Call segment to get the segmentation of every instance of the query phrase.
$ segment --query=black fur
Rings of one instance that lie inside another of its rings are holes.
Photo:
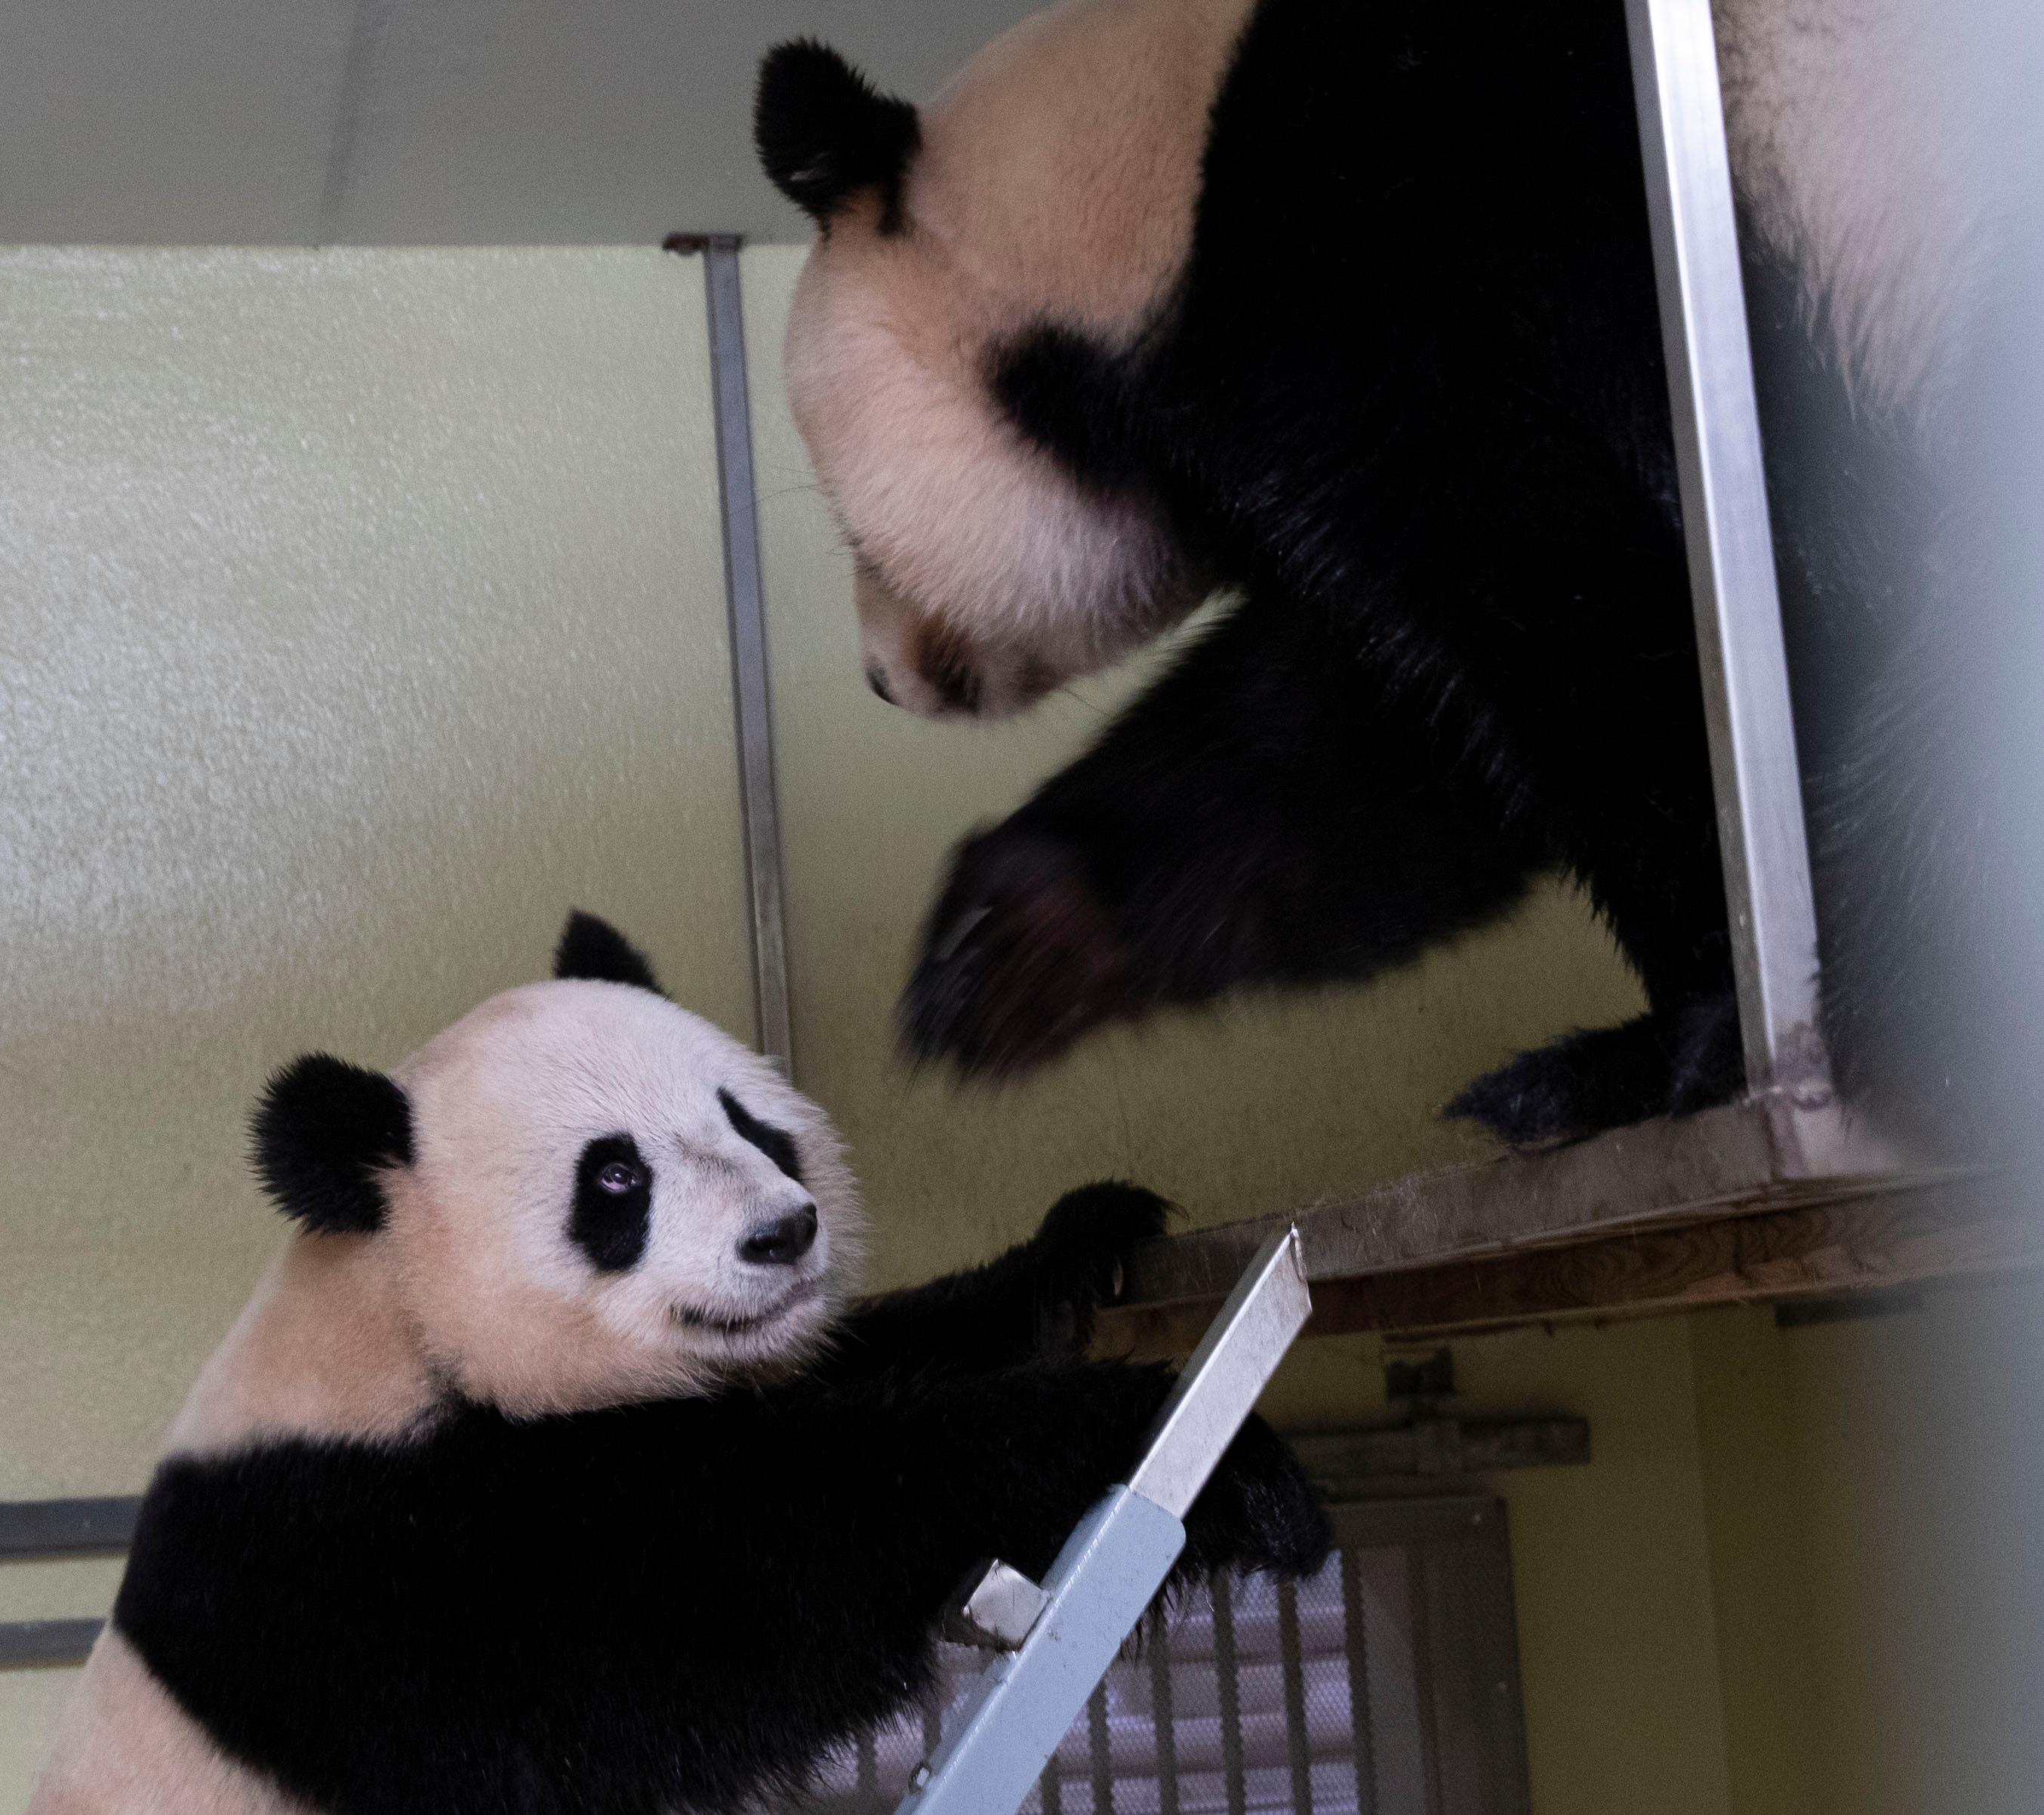
[[[612,982],[640,988],[657,994],[665,994],[648,961],[622,934],[603,920],[578,909],[571,913],[554,952],[553,975],[557,980],[583,979]]]
[[[263,1186],[284,1213],[321,1232],[368,1232],[380,1227],[386,1209],[378,1175],[384,1169],[411,1164],[413,1156],[410,1104],[392,1079],[322,1053],[302,1056],[271,1077],[251,1116],[252,1162]]]
[[[727,1090],[720,1088],[717,1096],[733,1130],[768,1157],[784,1175],[798,1184],[805,1183],[798,1148],[792,1136],[781,1129],[757,1119]]]
[[[1011,818],[962,845],[930,917],[901,1013],[908,1047],[975,1075],[1036,1065],[1099,1024],[1236,988],[1370,977],[1511,909],[1536,872],[1558,867],[1581,881],[1644,985],[1650,1012],[1632,1026],[1557,1043],[1469,1086],[1452,1108],[1520,1142],[1722,1100],[1743,1077],[1625,25],[1621,0],[1550,7],[1261,0],[1215,104],[1187,271],[1162,311],[1121,352],[1052,322],[992,352],[996,403],[1087,484],[1151,497],[1247,602]],[[1810,323],[1762,310],[1755,325],[1809,363]],[[1801,375],[1842,399],[1838,373]]]
[[[967,1565],[992,1553],[1039,1575],[1086,1506],[1127,1470],[1170,1383],[1166,1370],[1042,1357],[1035,1316],[1056,1274],[1089,1296],[1134,1235],[1155,1228],[1155,1200],[1130,1192],[1088,1240],[1074,1211],[994,1266],[868,1305],[853,1314],[840,1358],[803,1380],[698,1400],[515,1423],[479,1406],[457,1406],[429,1435],[405,1444],[285,1440],[225,1455],[166,1461],[148,1491],[113,1618],[152,1671],[220,1744],[317,1807],[358,1815],[738,1809],[755,1798],[795,1794],[826,1750],[909,1705],[932,1680],[932,1625]],[[1193,1509],[1177,1581],[1220,1566],[1308,1572],[1324,1557],[1329,1536],[1316,1495],[1282,1444],[1252,1420]]]
[[[1122,1265],[1135,1245],[1163,1234],[1170,1206],[1154,1193],[1124,1183],[1107,1181],[1068,1193],[1047,1213],[1035,1236],[982,1267],[856,1305],[840,1335],[837,1371],[841,1375],[904,1366],[911,1356],[953,1368],[998,1369],[1036,1355],[1069,1356],[1082,1353],[1092,1336],[1097,1309],[1113,1298]]]
[[[569,1223],[570,1236],[599,1271],[627,1271],[643,1256],[648,1234],[654,1173],[630,1135],[620,1133],[594,1139],[586,1145],[578,1161],[574,1197]]]
[[[909,160],[920,144],[920,123],[912,104],[882,94],[837,52],[813,40],[797,40],[774,47],[763,62],[756,87],[754,118],[755,142],[764,171],[782,192],[824,228],[851,198],[866,189],[878,190],[881,198],[880,231],[891,233],[901,225],[900,190]]]
[[[1055,452],[1082,483],[1107,492],[1144,490],[1154,479],[1137,429],[1142,402],[1124,390],[1129,375],[1128,361],[1110,353],[1073,329],[1044,322],[992,350],[987,383],[996,406],[1026,436]],[[1181,533],[1190,533],[1193,525],[1181,522]]]

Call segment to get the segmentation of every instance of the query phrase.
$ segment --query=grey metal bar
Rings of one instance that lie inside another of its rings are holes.
[[[1312,1815],[1314,1806],[1296,1583],[1286,1578],[1278,1582],[1278,1626],[1287,1748],[1293,1815]]]
[[[0,1623],[0,1668],[61,1667],[83,1663],[104,1623],[98,1619],[48,1619]]]
[[[1709,0],[1627,0],[1629,29],[1656,265],[1748,1084],[1755,1091],[1781,1084],[1813,1099],[1828,1094],[1828,1068],[1818,1032],[1816,926],[1719,79]]]
[[[1345,1646],[1351,1710],[1354,1773],[1359,1815],[1376,1815],[1377,1803],[1372,1715],[1368,1681],[1367,1621],[1362,1590],[1358,1551],[1364,1547],[1338,1540],[1337,1548],[1343,1601]]]
[[[1412,1542],[1406,1548],[1408,1609],[1413,1675],[1420,1689],[1417,1702],[1424,1805],[1427,1815],[1443,1815],[1439,1746],[1435,1710],[1436,1678],[1433,1663],[1431,1621],[1427,1577],[1427,1543]]]
[[[1231,1583],[1224,1570],[1212,1576],[1210,1586],[1221,1744],[1228,1815],[1246,1815],[1247,1799],[1243,1734],[1241,1730],[1237,1650],[1234,1629]]]
[[[1093,1797],[1093,1815],[1112,1815],[1114,1803],[1111,1742],[1105,1683],[1096,1686],[1087,1702],[1089,1751]]]
[[[115,1553],[126,1549],[131,1542],[140,1501],[135,1496],[0,1502],[0,1559]]]
[[[1374,1483],[1393,1477],[1474,1475],[1519,1467],[1585,1465],[1591,1460],[1589,1426],[1580,1417],[1535,1417],[1492,1419],[1415,1418],[1400,1425],[1305,1436],[1291,1440],[1295,1453],[1316,1482],[1339,1498],[1350,1484]]]
[[[1062,1805],[1061,1773],[1058,1758],[1055,1751],[1050,1757],[1039,1781],[1040,1803],[1043,1815],[1062,1815]]]
[[[1414,1546],[1433,1539],[1462,1540],[1470,1530],[1472,1514],[1499,1504],[1491,1495],[1467,1494],[1403,1497],[1333,1504],[1327,1509],[1335,1545],[1343,1549],[1366,1550]]]
[[[1154,1421],[1142,1455],[1126,1484],[1110,1487],[1070,1536],[1041,1586],[1046,1598],[1034,1620],[982,1672],[960,1705],[955,1731],[916,1771],[897,1815],[1007,1815],[1018,1807],[1160,1590],[1186,1541],[1181,1519],[1311,1312],[1310,1297],[1301,1270],[1297,1232],[1287,1226],[1269,1236]],[[1225,1605],[1225,1580],[1216,1584],[1216,1607]]]
[[[792,1036],[788,987],[784,896],[766,633],[742,311],[739,241],[735,236],[709,236],[703,246],[740,785],[740,800],[749,901],[758,1037],[761,1050],[792,1069]]]
[[[1473,1510],[1463,1564],[1466,1592],[1473,1612],[1469,1627],[1471,1688],[1485,1774],[1482,1807],[1487,1815],[1530,1815],[1531,1791],[1523,1709],[1507,1505],[1499,1499]]]
[[[1158,1815],[1179,1815],[1180,1805],[1173,1686],[1168,1619],[1165,1608],[1158,1607],[1152,1615],[1150,1659],[1153,1715],[1158,1782]]]
[[[1131,1488],[1182,1520],[1310,1314],[1311,1304],[1297,1230],[1289,1226],[1268,1236],[1191,1355],[1155,1423],[1144,1455],[1130,1478]]]

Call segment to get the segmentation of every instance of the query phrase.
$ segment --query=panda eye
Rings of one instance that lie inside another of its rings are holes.
[[[597,1182],[603,1190],[613,1194],[624,1194],[636,1189],[642,1181],[637,1169],[623,1162],[613,1161],[602,1167],[597,1175]]]

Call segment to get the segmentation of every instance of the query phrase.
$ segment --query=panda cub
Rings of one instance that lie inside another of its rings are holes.
[[[1033,1239],[979,1269],[847,1305],[859,1215],[838,1139],[822,1114],[752,1053],[665,998],[641,956],[604,922],[575,915],[558,947],[554,979],[489,999],[386,1075],[310,1055],[275,1076],[253,1117],[256,1168],[297,1232],[184,1405],[146,1498],[114,1612],[62,1721],[33,1815],[86,1811],[725,1811],[798,1791],[825,1752],[909,1705],[932,1682],[932,1625],[968,1566],[990,1554],[1040,1572],[1089,1505],[1126,1471],[1170,1384],[1168,1371],[1078,1356],[1124,1253],[1161,1225],[1160,1200],[1126,1186],[1097,1185],[1061,1200]],[[1315,1494],[1279,1440],[1252,1420],[1193,1509],[1178,1579],[1217,1567],[1309,1571],[1329,1542]]]

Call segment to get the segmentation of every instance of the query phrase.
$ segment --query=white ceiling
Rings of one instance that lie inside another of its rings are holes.
[[[647,243],[674,231],[729,231],[766,240],[806,238],[805,222],[758,175],[749,144],[752,80],[761,52],[785,37],[813,33],[835,44],[885,86],[920,100],[973,51],[1041,0],[0,0],[0,243],[383,244]]]

